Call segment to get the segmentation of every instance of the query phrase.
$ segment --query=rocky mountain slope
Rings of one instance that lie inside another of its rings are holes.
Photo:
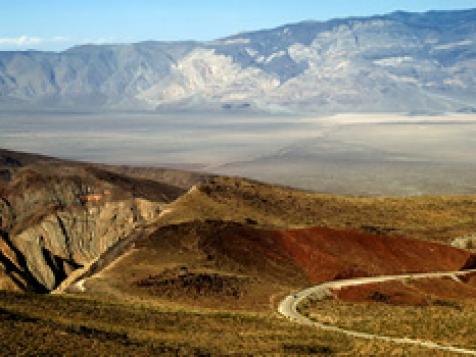
[[[0,169],[4,173],[0,182],[0,289],[47,291],[53,290],[57,286],[73,271],[90,262],[120,241],[137,232],[158,217],[165,204],[172,201],[184,192],[184,189],[156,181],[121,175],[90,165],[64,162],[43,157],[0,151]]]
[[[175,43],[151,42],[119,45],[79,46],[60,53],[32,51],[0,53],[0,107],[5,108],[32,107],[81,108],[184,110],[243,110],[328,112],[357,111],[428,112],[443,111],[474,111],[476,107],[476,10],[431,12],[420,14],[400,12],[374,17],[338,19],[325,22],[306,22],[288,25],[273,29],[240,34],[211,42],[181,42]]]

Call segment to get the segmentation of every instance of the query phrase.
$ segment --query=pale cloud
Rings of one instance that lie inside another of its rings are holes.
[[[36,45],[40,45],[58,43],[62,43],[68,41],[67,37],[59,36],[45,38],[33,36],[23,35],[16,37],[0,37],[0,46],[23,47]]]
[[[103,44],[133,42],[131,38],[104,37],[76,39],[70,37],[60,36],[45,37],[25,35],[15,37],[4,37],[0,36],[0,51],[9,50],[13,51],[29,49],[52,51],[61,51],[76,45],[89,44],[94,44],[96,45]]]

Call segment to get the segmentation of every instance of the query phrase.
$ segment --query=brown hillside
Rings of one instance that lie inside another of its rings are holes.
[[[205,221],[207,222],[193,222],[160,228],[151,235],[136,241],[135,246],[110,266],[85,283],[87,294],[112,296],[117,298],[134,297],[163,300],[216,308],[263,310],[270,310],[270,296],[277,294],[284,294],[308,283],[305,273],[275,243],[274,236],[240,224],[229,222]]]
[[[142,179],[159,182],[183,189],[187,189],[193,185],[201,182],[213,176],[197,172],[192,172],[174,169],[155,167],[137,167],[114,165],[109,165],[66,160],[56,158],[43,155],[13,151],[0,148],[0,186],[3,181],[9,181],[19,168],[33,165],[66,166],[93,168],[109,172],[113,172],[119,175],[133,178]]]
[[[448,243],[455,238],[471,234],[476,231],[476,196],[366,197],[342,196],[303,191],[239,178],[215,177],[198,185],[196,190],[180,198],[174,205],[176,209],[163,223],[180,223],[206,219],[253,223],[262,228],[271,229],[288,229],[318,227],[325,227],[337,229],[353,229],[375,234],[401,236]]]
[[[268,309],[271,295],[288,292],[300,287],[330,280],[362,276],[453,270],[463,269],[473,257],[467,252],[439,244],[402,238],[379,236],[348,230],[336,230],[319,228],[281,231],[260,229],[229,222],[206,221],[188,223],[160,228],[149,237],[144,237],[135,243],[135,247],[110,267],[86,283],[86,287],[91,294],[104,293],[120,296],[140,296],[155,299],[164,299],[208,306],[224,306],[235,308]]]

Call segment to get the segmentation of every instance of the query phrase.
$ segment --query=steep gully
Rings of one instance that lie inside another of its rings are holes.
[[[128,237],[119,241],[91,262],[81,268],[76,270],[70,275],[55,289],[50,294],[60,294],[72,289],[81,292],[86,292],[85,281],[97,274],[107,267],[133,247],[136,240],[145,234],[150,233],[147,226],[140,226]],[[158,219],[172,212],[172,208],[164,208],[156,219]]]

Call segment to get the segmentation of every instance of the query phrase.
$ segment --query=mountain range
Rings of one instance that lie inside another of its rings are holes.
[[[9,109],[30,108],[184,111],[198,110],[331,113],[338,112],[405,112],[409,113],[458,112],[474,112],[476,107],[476,10],[460,10],[419,13],[395,12],[390,14],[368,17],[336,19],[324,22],[308,21],[255,32],[248,32],[209,42],[145,42],[130,44],[84,45],[61,52],[21,51],[0,51],[0,108]]]

